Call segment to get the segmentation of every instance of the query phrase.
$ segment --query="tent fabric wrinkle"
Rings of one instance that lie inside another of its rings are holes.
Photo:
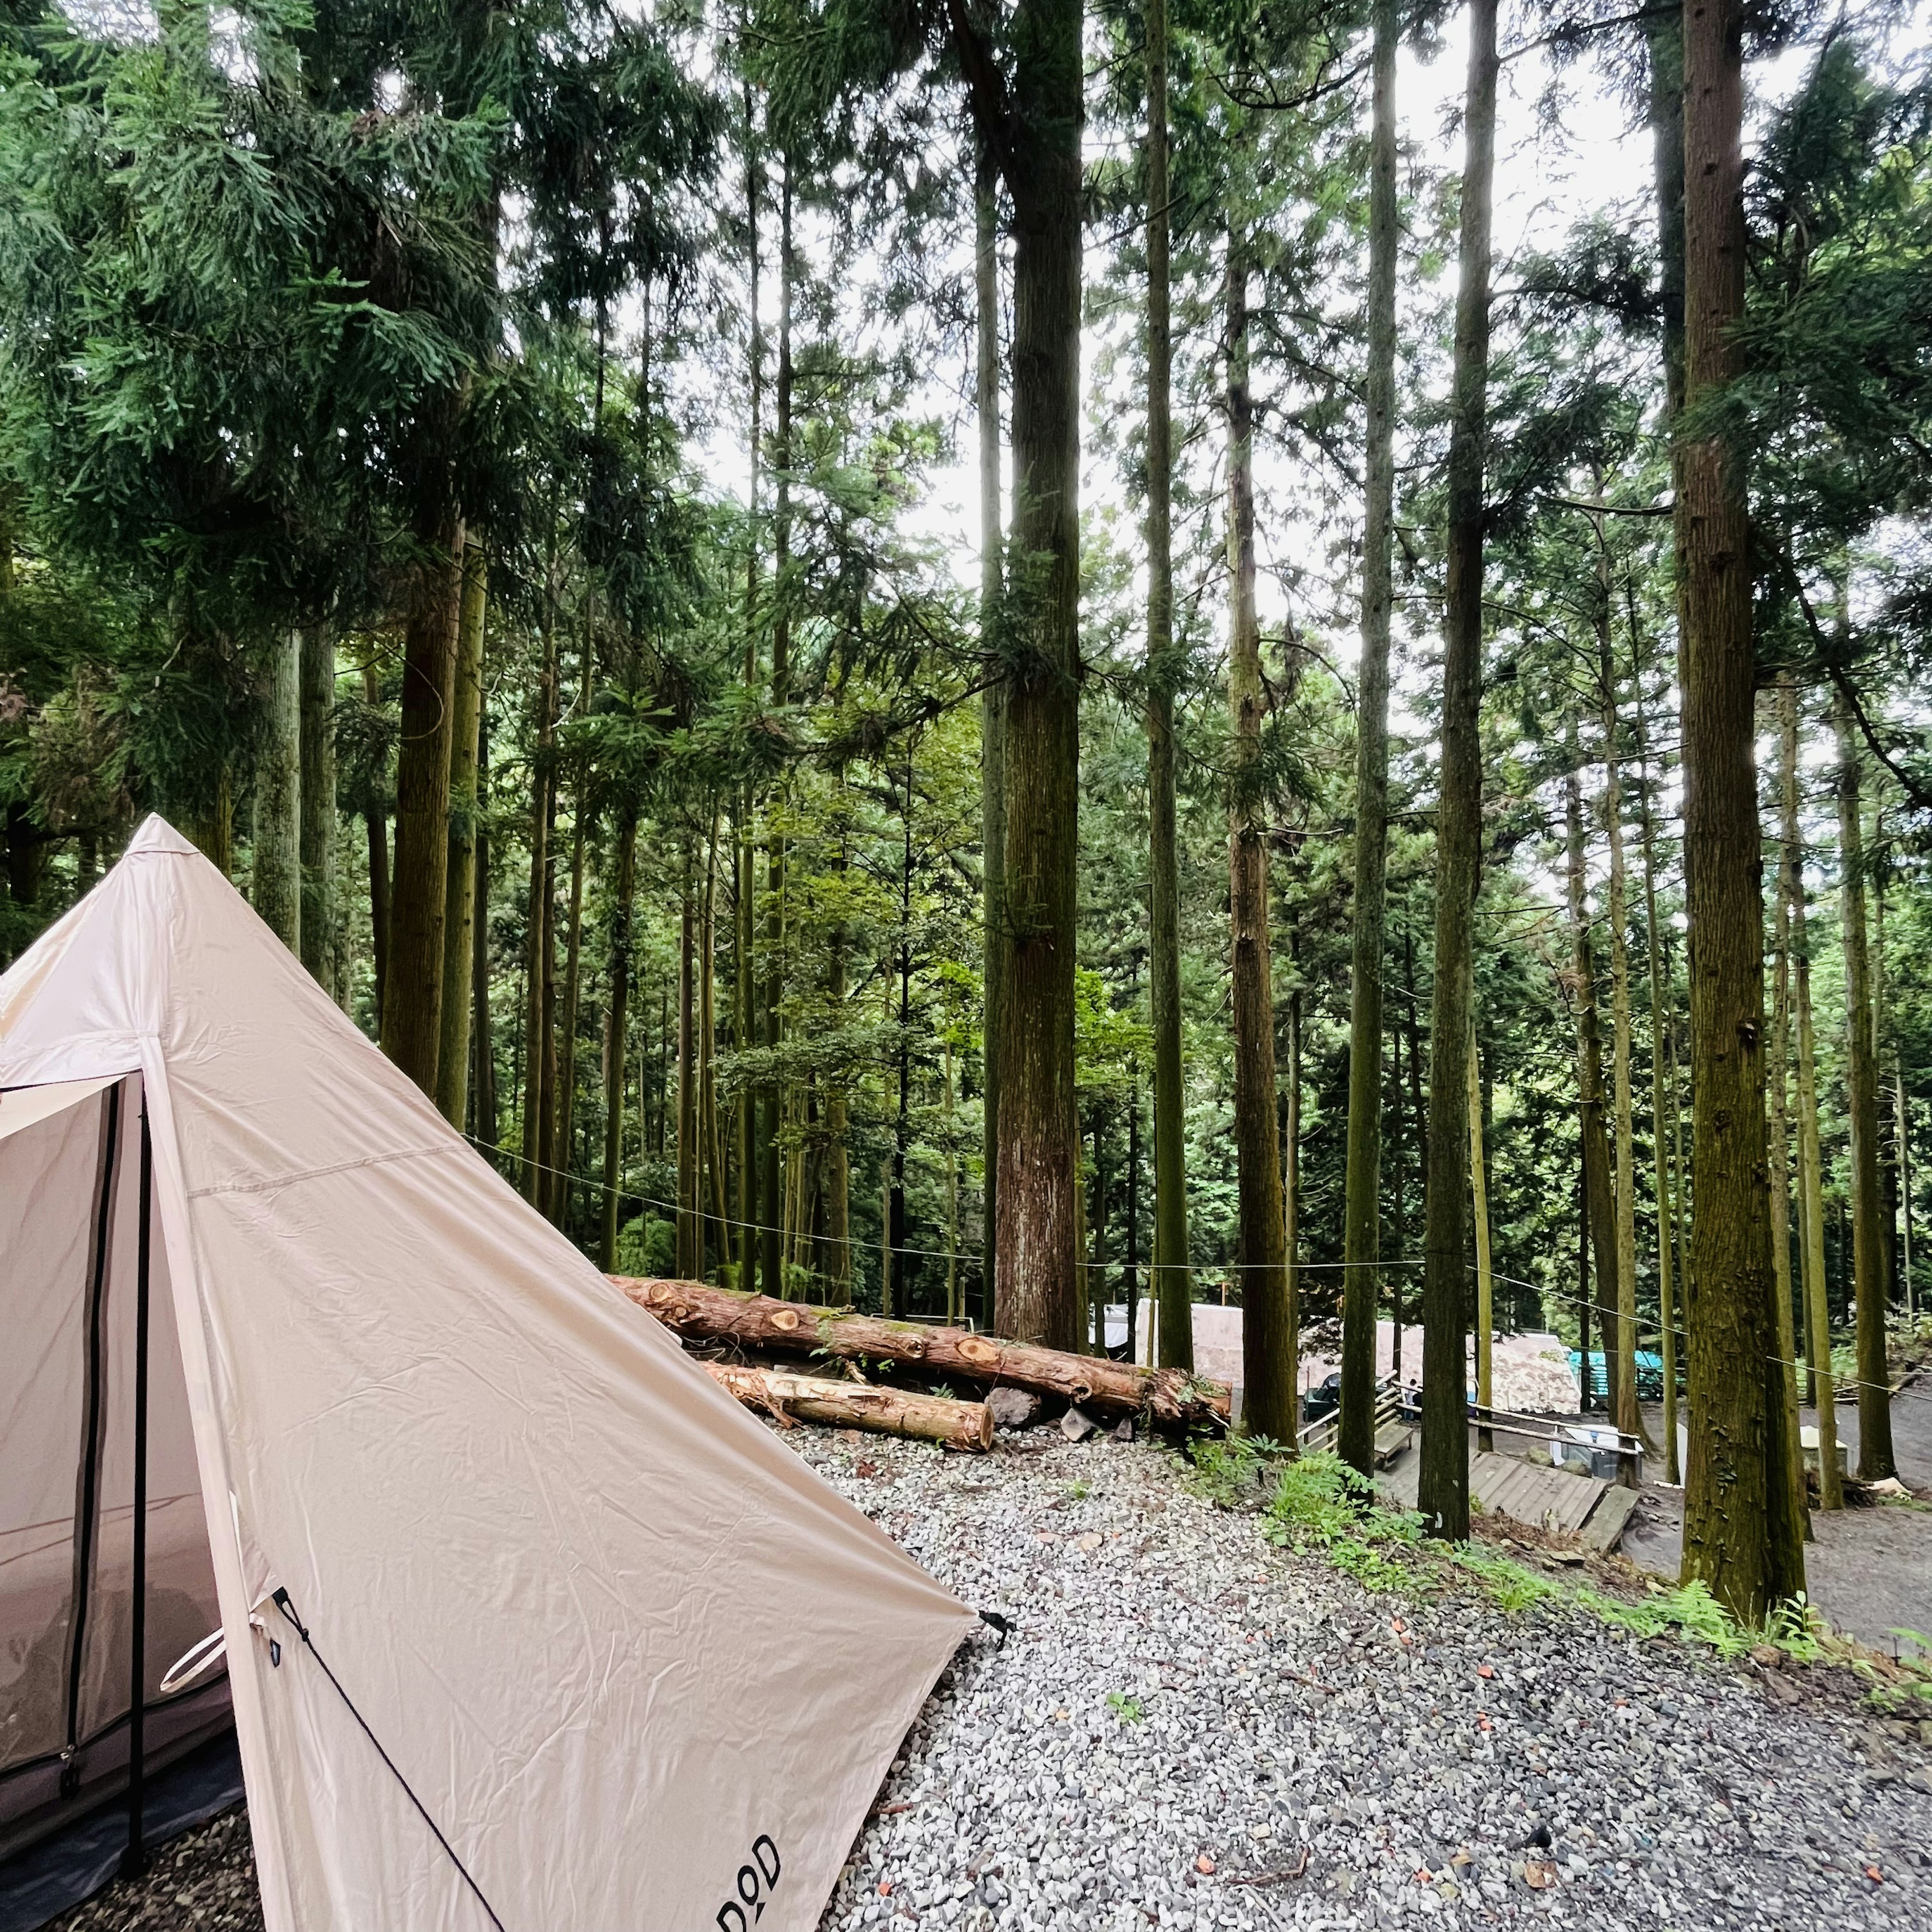
[[[71,1567],[88,1212],[98,1204],[80,1154],[89,1084],[150,1114],[155,1212],[146,1689],[211,1628],[222,1629],[268,1932],[470,1932],[487,1923],[587,1932],[680,1927],[802,1932],[814,1925],[868,1806],[920,1706],[976,1618],[729,1396],[500,1178],[332,1002],[212,866],[154,818],[106,878],[0,979],[0,1085],[50,1097],[0,1096],[0,1320],[24,1323],[46,1390],[0,1372],[0,1655],[28,1623],[62,1644],[70,1609],[43,1577],[29,1601],[13,1582],[10,1539],[40,1539]],[[127,1703],[128,1396],[121,1336],[131,1321],[133,1227],[126,1161],[112,1202],[97,1606],[101,1647],[87,1680],[96,1707]],[[65,1415],[67,1448],[45,1453],[36,1421]],[[8,1734],[0,1728],[0,1833],[6,1828]],[[274,1606],[280,1588],[311,1639],[302,1643]],[[179,1604],[158,1616],[165,1570]]]

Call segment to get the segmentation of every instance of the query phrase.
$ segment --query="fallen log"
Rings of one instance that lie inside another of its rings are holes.
[[[892,1321],[838,1308],[776,1299],[687,1281],[613,1276],[610,1279],[628,1296],[686,1340],[726,1342],[760,1352],[899,1364],[939,1381],[960,1380],[1023,1388],[1115,1416],[1137,1415],[1167,1426],[1226,1425],[1229,1418],[1230,1390],[1176,1369],[1158,1369],[1004,1340],[961,1329]]]
[[[849,1384],[744,1365],[710,1361],[703,1364],[710,1376],[745,1406],[764,1410],[788,1426],[802,1420],[931,1441],[953,1450],[979,1452],[990,1449],[994,1437],[993,1414],[985,1404],[860,1384]]]

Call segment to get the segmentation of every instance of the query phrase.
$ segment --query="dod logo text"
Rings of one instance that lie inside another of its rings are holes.
[[[781,1859],[770,1836],[761,1834],[752,1842],[750,1859],[740,1868],[735,1880],[736,1898],[729,1898],[718,1908],[715,1921],[719,1932],[746,1932],[760,1918],[781,1874]]]

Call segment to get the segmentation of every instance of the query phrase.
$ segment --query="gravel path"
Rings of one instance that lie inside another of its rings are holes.
[[[1472,1592],[1413,1603],[1371,1595],[1324,1564],[1270,1546],[1256,1519],[1220,1513],[1189,1492],[1160,1450],[1034,1432],[970,1461],[910,1444],[799,1430],[789,1438],[805,1456],[969,1601],[1016,1619],[1004,1648],[987,1634],[968,1645],[926,1708],[856,1846],[820,1930],[1036,1932],[1535,1924],[1694,1932],[1746,1928],[1932,1929],[1932,1755],[1859,1710],[1852,1691],[1816,1672],[1774,1681],[1538,1611],[1513,1618]],[[142,1887],[118,1886],[63,1923],[62,1932],[256,1928],[244,1820],[230,1816],[182,1842]]]
[[[1053,1928],[1466,1926],[1522,1923],[1668,1928],[1932,1928],[1932,1781],[1925,1750],[1869,1720],[1844,1690],[1805,1683],[1788,1706],[1742,1671],[1538,1612],[1514,1618],[1470,1594],[1420,1604],[1370,1596],[1328,1566],[1271,1547],[1254,1519],[1220,1514],[1187,1492],[1159,1450],[1102,1442],[966,1463],[910,1444],[844,1444],[820,1436],[800,1444],[806,1456],[971,1604],[1005,1610],[1019,1626],[1003,1650],[984,1640],[965,1652],[920,1723],[824,1921],[824,1930],[917,1924],[986,1932]],[[1546,1826],[1550,1849],[1525,1843]]]

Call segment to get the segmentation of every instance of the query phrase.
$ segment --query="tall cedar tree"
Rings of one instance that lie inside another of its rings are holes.
[[[1015,474],[1012,558],[1001,629],[1005,732],[1003,971],[998,1038],[999,1131],[994,1326],[1003,1335],[1076,1348],[1084,1324],[1075,1201],[1080,1139],[1074,1087],[1076,889],[1078,850],[1079,322],[1082,280],[1081,145],[1084,79],[1081,0],[1023,0],[1010,16],[1011,84],[991,43],[960,0],[949,0],[948,16],[980,128],[997,159],[1012,205],[1015,237],[1011,429]]]
[[[1878,1080],[1873,974],[1867,923],[1859,749],[1849,703],[1841,690],[1833,709],[1838,764],[1837,799],[1840,834],[1841,920],[1846,1010],[1846,1082],[1851,1162],[1851,1201],[1859,1427],[1858,1476],[1869,1483],[1896,1475],[1892,1437],[1886,1330],[1888,1282],[1880,1175]]]
[[[1256,603],[1252,406],[1248,369],[1248,260],[1244,236],[1230,230],[1226,262],[1229,560],[1232,590],[1228,695],[1234,735],[1230,783],[1229,845],[1232,1006],[1245,1406],[1243,1421],[1251,1433],[1292,1442],[1295,1431],[1295,1365],[1288,1357],[1288,1295],[1283,1188],[1276,1108],[1275,1045],[1269,933],[1269,842],[1261,740],[1263,685]]]
[[[1166,0],[1146,0],[1148,236],[1147,239],[1148,680],[1150,1006],[1154,1058],[1155,1279],[1159,1361],[1192,1371],[1193,1360],[1185,1148],[1185,1077],[1182,1048],[1174,700],[1180,674],[1174,640],[1171,509],[1172,469],[1168,28]]]
[[[981,647],[990,674],[1003,572],[1000,462],[1001,442],[998,237],[998,177],[990,148],[980,140],[975,189],[976,392],[980,509],[980,577],[979,614]],[[1004,952],[1004,752],[1003,693],[1000,680],[988,674],[982,700],[982,769],[983,987],[982,1155],[984,1162],[982,1280],[989,1280],[995,1269],[999,1134],[999,1040]]]
[[[1484,458],[1489,347],[1492,200],[1498,60],[1496,0],[1471,0],[1449,476],[1441,768],[1436,830],[1436,965],[1432,999],[1424,1243],[1423,1436],[1418,1502],[1430,1534],[1460,1541],[1468,1536],[1470,1502],[1465,1403],[1469,1126],[1466,1061],[1472,1031],[1472,927],[1480,860],[1482,770],[1479,730],[1483,638]]]
[[[1338,1451],[1363,1475],[1372,1473],[1376,1325],[1378,1304],[1382,1055],[1388,775],[1388,718],[1392,594],[1396,271],[1399,239],[1396,176],[1395,77],[1399,28],[1395,0],[1375,0],[1373,28],[1364,518],[1361,608],[1362,646],[1358,688],[1348,1100],[1345,1188],[1343,1324]]]
[[[1755,678],[1748,506],[1743,454],[1723,434],[1702,426],[1676,445],[1676,535],[1681,570],[1684,853],[1690,957],[1694,1173],[1688,1356],[1690,1421],[1683,1550],[1683,1580],[1702,1580],[1732,1614],[1754,1624],[1804,1588],[1802,1534],[1785,1477],[1784,1414],[1772,1299],[1763,1064],[1765,1034],[1761,842],[1754,754]],[[1686,0],[1683,26],[1685,274],[1685,412],[1692,417],[1738,374],[1735,331],[1744,307],[1747,236],[1742,196],[1742,0]]]

